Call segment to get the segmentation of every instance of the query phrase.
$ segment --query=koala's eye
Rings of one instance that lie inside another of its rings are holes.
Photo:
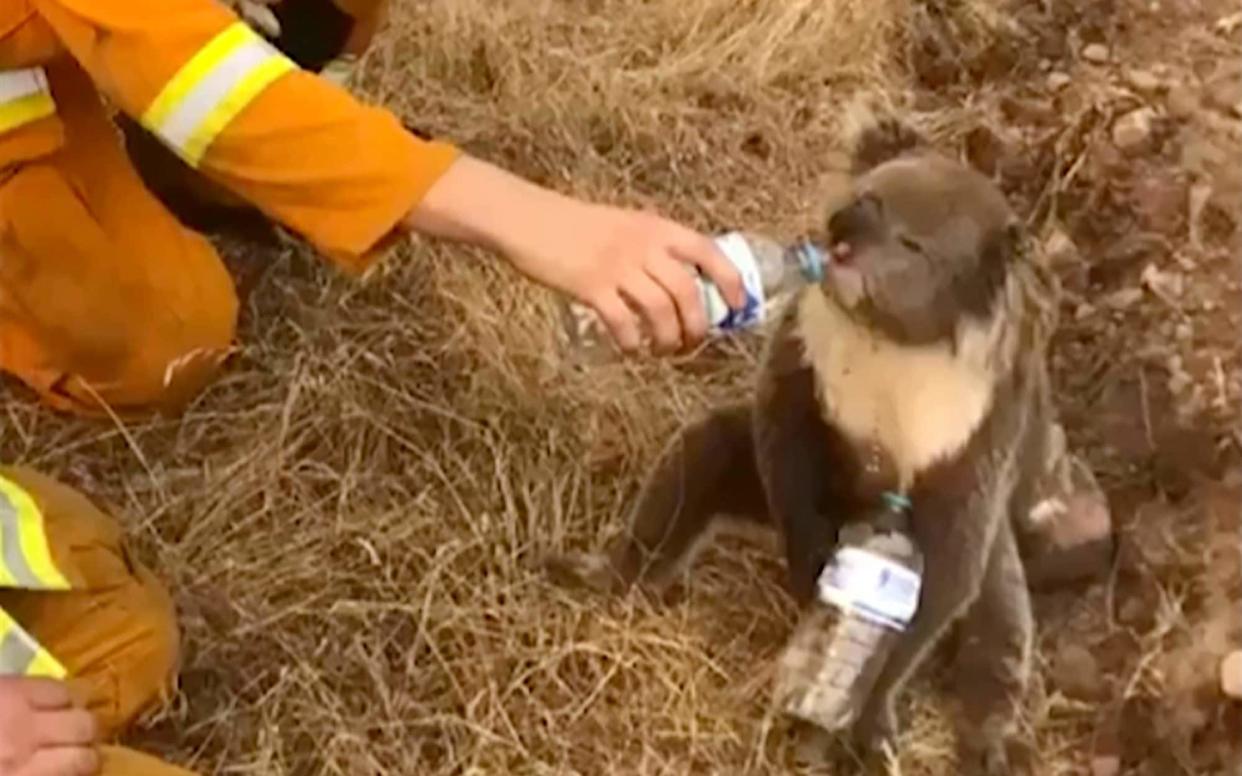
[[[901,245],[912,252],[918,253],[922,253],[923,251],[921,244],[915,240],[906,235],[902,234],[897,236]]]

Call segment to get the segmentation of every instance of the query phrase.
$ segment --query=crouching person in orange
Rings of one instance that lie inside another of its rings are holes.
[[[707,321],[689,267],[705,271],[734,306],[744,301],[739,277],[705,235],[654,215],[580,201],[543,188],[462,153],[450,143],[419,138],[388,112],[360,104],[345,90],[312,72],[365,45],[383,0],[330,0],[336,9],[369,17],[326,36],[311,7],[332,13],[323,0],[285,0],[278,48],[259,36],[226,5],[210,0],[3,0],[0,4],[0,370],[19,379],[51,407],[82,414],[178,411],[209,382],[234,346],[238,300],[230,275],[209,242],[171,213],[134,168],[104,102],[172,152],[181,168],[163,179],[169,190],[252,208],[302,237],[345,272],[362,272],[400,235],[415,233],[472,243],[497,252],[528,277],[595,308],[624,350],[636,347],[643,324],[661,351],[690,345],[704,336]],[[159,702],[174,676],[178,632],[167,593],[125,551],[118,527],[81,495],[32,471],[7,469],[0,481],[0,770],[2,776],[173,775],[181,771],[125,749],[100,745]]]
[[[0,775],[19,776],[189,776],[186,771],[130,749],[104,744],[141,715],[158,707],[173,687],[179,646],[172,599],[151,573],[127,553],[118,525],[78,492],[33,471],[0,467]]]
[[[623,349],[638,344],[640,315],[661,350],[695,343],[706,331],[705,314],[688,266],[705,270],[734,305],[743,302],[739,277],[705,235],[654,215],[584,202],[545,189],[464,154],[449,142],[419,138],[387,111],[359,103],[348,92],[293,61],[215,0],[5,0],[0,6],[0,369],[20,379],[53,407],[83,413],[178,410],[211,379],[233,346],[238,302],[232,280],[209,241],[182,224],[149,190],[128,159],[102,98],[152,135],[202,180],[298,234],[342,270],[361,273],[397,238],[411,232],[483,245],[505,257],[527,276],[597,309]],[[341,46],[358,46],[353,28]],[[383,5],[353,0],[340,7]],[[319,27],[306,22],[304,40]]]

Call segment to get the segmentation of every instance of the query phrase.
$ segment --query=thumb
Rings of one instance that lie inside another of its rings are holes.
[[[744,307],[746,300],[745,288],[740,274],[734,265],[712,239],[697,232],[688,231],[672,250],[681,260],[694,264],[715,284],[727,303],[734,309]]]

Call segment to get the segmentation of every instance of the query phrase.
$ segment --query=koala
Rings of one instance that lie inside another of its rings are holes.
[[[783,548],[789,592],[800,605],[813,600],[818,575],[836,547],[840,528],[871,515],[885,491],[907,496],[914,539],[924,555],[924,578],[917,612],[890,655],[853,729],[857,739],[873,752],[896,735],[894,703],[907,681],[954,625],[958,625],[963,764],[973,773],[1010,773],[1008,749],[1030,671],[1033,625],[1028,571],[1061,582],[1095,572],[1113,553],[1112,535],[1089,534],[1073,552],[1093,554],[1074,574],[1047,573],[1063,549],[1049,545],[1047,520],[1051,471],[1065,460],[1052,452],[1059,439],[1046,361],[1048,342],[1055,324],[1055,281],[1029,253],[1023,226],[998,188],[982,174],[933,150],[920,134],[887,119],[866,125],[853,145],[850,192],[829,214],[821,239],[831,257],[822,281],[799,290],[773,321],[753,389],[744,400],[716,408],[678,433],[660,456],[635,501],[626,530],[600,555],[571,554],[547,558],[547,569],[557,581],[620,594],[636,583],[661,586],[672,580],[716,529],[761,526],[775,531]]]

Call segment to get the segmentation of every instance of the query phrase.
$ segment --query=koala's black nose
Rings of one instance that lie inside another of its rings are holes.
[[[833,213],[829,219],[828,228],[833,242],[853,242],[870,237],[879,237],[883,222],[883,205],[879,198],[872,194],[867,193],[861,195],[842,208]]]

